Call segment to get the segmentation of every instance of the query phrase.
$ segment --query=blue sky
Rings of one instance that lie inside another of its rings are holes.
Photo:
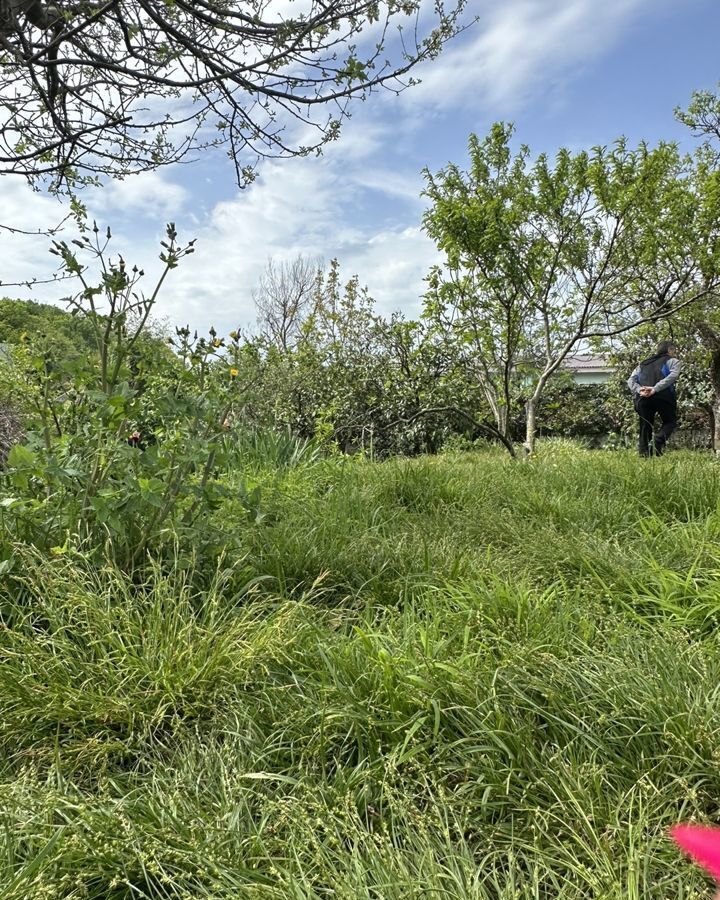
[[[514,121],[518,140],[529,144],[533,153],[606,144],[622,134],[632,142],[671,139],[693,146],[684,128],[674,121],[673,108],[686,104],[693,89],[715,88],[720,80],[720,3],[711,0],[469,0],[480,21],[448,46],[442,56],[418,72],[424,83],[396,97],[384,92],[357,106],[338,142],[330,146],[323,157],[263,163],[256,182],[242,192],[235,187],[232,168],[221,152],[205,155],[201,161],[115,182],[85,195],[91,215],[114,229],[116,250],[148,271],[148,288],[165,222],[174,219],[183,238],[197,238],[196,254],[174,272],[158,302],[158,318],[204,330],[213,323],[222,332],[255,323],[252,291],[269,257],[290,259],[299,253],[327,261],[336,255],[346,278],[357,272],[384,314],[398,309],[411,316],[419,313],[424,275],[437,257],[433,246],[421,231],[423,167],[436,171],[450,161],[464,163],[468,133],[485,134],[494,120]],[[7,178],[0,180],[1,222],[30,228],[62,218],[62,211],[54,200],[30,192],[21,182]],[[49,274],[53,261],[42,239],[14,238],[0,233],[0,277],[5,282]],[[50,286],[27,291],[7,288],[6,293],[52,302],[68,292],[66,287]]]

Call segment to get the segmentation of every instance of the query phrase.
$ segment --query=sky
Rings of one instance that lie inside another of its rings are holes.
[[[252,294],[270,257],[277,262],[302,254],[323,261],[338,258],[344,280],[357,273],[383,315],[398,310],[409,318],[419,315],[427,270],[441,258],[422,229],[424,169],[436,172],[450,162],[464,166],[469,133],[484,135],[496,120],[514,122],[518,141],[529,145],[532,153],[554,153],[563,146],[576,150],[609,144],[622,135],[632,143],[677,140],[690,149],[694,142],[672,114],[675,107],[686,105],[694,89],[715,89],[720,81],[720,2],[708,0],[469,0],[469,19],[476,14],[479,20],[447,46],[441,57],[414,71],[422,82],[397,96],[383,91],[354,106],[340,136],[320,157],[265,161],[250,187],[237,189],[232,166],[221,151],[204,154],[201,160],[127,178],[84,193],[81,198],[101,227],[112,227],[114,250],[146,271],[144,287],[150,293],[166,222],[175,221],[181,240],[196,239],[196,252],[169,275],[158,298],[155,317],[169,326],[188,324],[203,334],[212,324],[222,335],[238,327],[251,331],[257,321]],[[0,294],[58,303],[70,292],[67,284],[36,285],[32,290],[8,284],[52,275],[56,264],[46,237],[14,235],[0,228]],[[0,177],[0,223],[29,231],[60,221],[67,211],[53,198],[31,191],[20,178]],[[62,236],[68,241],[75,235],[67,228]]]

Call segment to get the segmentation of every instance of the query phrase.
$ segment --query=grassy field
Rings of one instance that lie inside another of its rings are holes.
[[[493,451],[378,463],[323,458],[311,452],[286,455],[248,450],[246,472],[228,474],[228,484],[261,489],[259,507],[228,499],[207,524],[227,534],[228,549],[213,573],[159,562],[145,584],[134,584],[114,568],[92,568],[70,551],[51,559],[23,549],[21,576],[0,586],[0,898],[131,900],[138,898],[337,898],[343,900],[430,898],[599,900],[707,898],[710,884],[669,845],[666,827],[679,820],[719,821],[720,812],[720,467],[708,456],[680,452],[644,462],[625,452],[588,452],[561,442],[546,444],[534,460],[516,463]]]

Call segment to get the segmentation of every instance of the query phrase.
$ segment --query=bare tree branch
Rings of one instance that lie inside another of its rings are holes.
[[[263,337],[285,354],[291,349],[299,335],[300,329],[306,317],[311,311],[320,263],[298,254],[294,260],[277,263],[270,259],[261,277],[257,288],[251,292],[258,312],[258,322],[261,327]]]
[[[418,62],[436,57],[445,42],[465,27],[460,20],[468,0],[435,0],[433,22],[421,33],[419,25],[422,0],[299,0],[291,15],[283,15],[274,0],[175,0],[170,4],[147,0],[0,0],[0,61],[4,79],[0,95],[0,172],[50,180],[57,190],[105,175],[121,176],[166,165],[208,147],[227,146],[240,184],[248,181],[259,156],[306,155],[335,139],[352,97],[364,98],[382,85],[398,93],[413,81],[405,77]]]

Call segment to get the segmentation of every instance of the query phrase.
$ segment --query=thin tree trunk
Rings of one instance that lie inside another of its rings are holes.
[[[538,399],[534,396],[527,400],[526,405],[526,437],[524,445],[525,454],[529,456],[533,454],[535,449],[536,433],[536,416]]]
[[[716,457],[720,459],[720,344],[716,341],[711,351],[710,373],[714,394],[712,402],[712,415],[713,421],[712,446]]]
[[[712,449],[717,459],[720,458],[720,393],[716,385],[716,394],[713,400],[711,412],[712,430],[711,436],[712,444]]]
[[[499,408],[497,419],[498,430],[503,437],[507,439],[509,438],[509,409],[507,405],[504,405]]]
[[[720,458],[720,333],[706,322],[698,320],[695,324],[703,340],[703,344],[710,350],[710,361],[709,374],[713,388],[714,396],[712,401],[711,414],[713,422],[712,437],[712,446],[716,457]]]

